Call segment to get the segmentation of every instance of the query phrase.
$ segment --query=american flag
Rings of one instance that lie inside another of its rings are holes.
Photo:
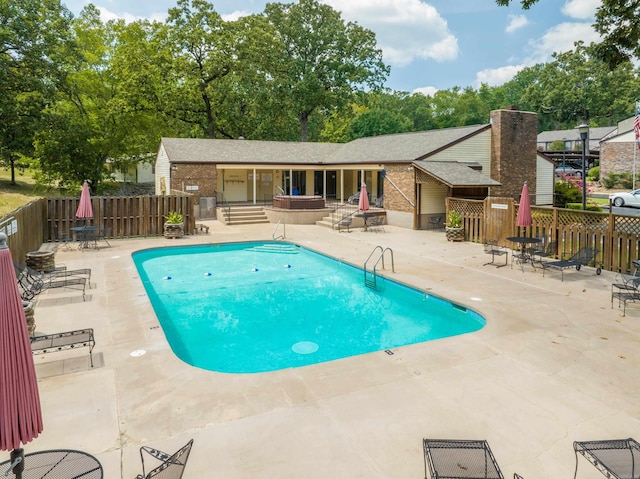
[[[634,120],[634,124],[635,140],[638,148],[640,149],[640,102],[636,102],[635,116]]]

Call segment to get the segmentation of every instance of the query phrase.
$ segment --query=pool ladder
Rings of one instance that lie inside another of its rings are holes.
[[[382,247],[378,245],[372,251],[364,264],[364,278],[365,286],[375,290],[377,290],[377,267],[380,262],[382,262],[382,268],[385,269],[384,257],[386,251],[390,252],[392,273],[395,271],[393,252],[389,247],[383,249]],[[377,255],[373,268],[369,272],[367,265],[374,255],[379,249],[379,255]]]

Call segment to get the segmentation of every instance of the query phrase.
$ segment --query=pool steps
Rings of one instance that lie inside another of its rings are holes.
[[[272,253],[287,254],[299,254],[299,249],[297,246],[288,244],[265,244],[249,248],[247,248],[251,251],[255,251]]]

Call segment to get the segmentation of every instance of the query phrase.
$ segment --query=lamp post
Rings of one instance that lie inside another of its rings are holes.
[[[563,143],[562,162],[562,172],[565,173],[565,164],[566,146],[566,138],[563,138]]]
[[[586,210],[586,144],[589,132],[589,127],[588,123],[584,122],[575,128],[578,129],[582,143],[582,211]]]

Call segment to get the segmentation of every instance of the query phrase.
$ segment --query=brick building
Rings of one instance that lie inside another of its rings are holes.
[[[430,217],[444,214],[446,197],[473,198],[482,199],[488,196],[509,196],[518,199],[524,182],[528,181],[532,204],[553,204],[554,164],[536,150],[537,114],[511,108],[491,112],[489,124],[362,138],[343,144],[162,138],[156,161],[156,194],[174,194],[179,192],[228,202],[269,203],[276,194],[322,196],[327,200],[343,203],[365,182],[372,201],[384,194],[384,206],[388,224],[417,229],[425,228]]]
[[[616,130],[613,135],[601,142],[600,149],[600,172],[601,178],[605,178],[609,173],[619,174],[620,173],[633,173],[635,168],[636,173],[640,172],[637,166],[634,167],[634,162],[640,161],[640,151],[637,147],[635,141],[635,134],[633,128],[633,124],[634,116],[619,122]]]

